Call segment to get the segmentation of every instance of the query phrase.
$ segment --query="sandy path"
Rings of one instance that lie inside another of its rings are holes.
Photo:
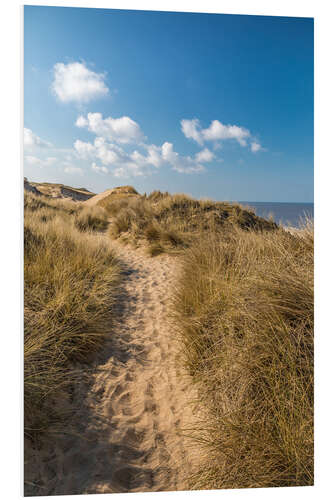
[[[45,467],[43,484],[49,494],[99,493],[179,490],[188,488],[187,480],[195,466],[195,452],[182,431],[193,419],[193,388],[176,361],[178,349],[174,326],[170,317],[170,300],[179,269],[177,259],[168,256],[148,257],[142,252],[112,241],[116,252],[123,265],[124,279],[123,295],[114,336],[121,339],[116,350],[113,340],[108,344],[96,360],[91,373],[93,382],[89,387],[83,403],[79,389],[74,396],[73,404],[79,407],[76,418],[79,435],[57,440],[52,458]],[[83,386],[82,392],[88,388]]]

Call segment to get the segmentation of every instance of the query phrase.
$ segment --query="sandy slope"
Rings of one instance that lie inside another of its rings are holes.
[[[111,194],[114,190],[112,187],[111,189],[105,190],[105,191],[95,195],[87,200],[85,202],[85,206],[94,206],[100,201]]]
[[[190,403],[196,398],[191,385],[176,363],[178,349],[174,326],[170,317],[170,300],[178,270],[177,259],[168,256],[148,257],[141,251],[112,242],[124,268],[124,287],[118,314],[119,319],[113,337],[121,339],[115,343],[112,339],[96,360],[90,378],[94,382],[77,388],[72,403],[77,409],[74,426],[79,435],[72,435],[56,439],[51,456],[47,451],[38,482],[41,488],[40,494],[62,494],[178,490],[187,488],[187,480],[195,466],[195,450],[188,442],[182,430],[193,421],[194,406]]]

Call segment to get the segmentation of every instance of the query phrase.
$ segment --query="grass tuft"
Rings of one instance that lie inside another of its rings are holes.
[[[76,216],[75,219],[75,226],[81,231],[105,231],[108,226],[108,216],[106,212],[102,207],[94,206],[84,207]]]

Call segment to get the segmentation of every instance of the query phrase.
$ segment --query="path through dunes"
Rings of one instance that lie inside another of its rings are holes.
[[[192,402],[195,398],[194,389],[177,362],[178,348],[174,326],[170,317],[170,301],[179,270],[177,259],[169,256],[149,257],[141,250],[136,250],[111,241],[123,266],[123,294],[120,302],[117,325],[112,336],[120,339],[115,347],[114,341],[110,340],[95,361],[91,376],[93,382],[76,391],[72,404],[78,408],[76,416],[78,435],[57,440],[52,455],[42,473],[44,487],[49,490],[38,494],[68,494],[179,490],[188,488],[187,480],[195,466],[195,449],[183,434],[182,429],[191,424],[195,410]]]
[[[89,492],[132,491],[152,491],[186,489],[186,479],[191,473],[191,464],[180,429],[190,420],[192,412],[190,401],[193,394],[184,383],[175,365],[177,353],[177,347],[174,328],[170,319],[168,310],[171,293],[175,284],[177,269],[177,261],[170,257],[151,258],[136,250],[116,244],[117,253],[126,266],[125,270],[126,276],[125,287],[127,299],[118,326],[126,337],[130,355],[126,362],[115,365],[112,360],[103,365],[105,370],[97,376],[92,395],[100,394],[99,411],[107,418],[111,418],[112,424],[109,437],[111,444],[110,463],[106,463],[106,456],[102,453],[96,468],[96,480],[90,485]]]

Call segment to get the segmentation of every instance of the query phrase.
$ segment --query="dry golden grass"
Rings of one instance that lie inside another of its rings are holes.
[[[101,207],[97,206],[90,206],[88,207],[84,207],[76,216],[74,221],[77,228],[81,231],[105,231],[109,224],[107,212]]]
[[[215,202],[208,200],[196,200],[184,194],[172,195],[155,191],[148,196],[135,195],[129,196],[123,195],[118,198],[111,195],[101,203],[112,218],[112,223],[109,234],[113,238],[120,238],[137,245],[141,243],[155,247],[148,250],[153,256],[158,244],[161,251],[171,253],[178,253],[189,246],[198,238],[208,231],[224,231],[228,226],[237,225],[244,229],[263,230],[273,230],[277,227],[272,221],[268,221],[256,216],[253,212],[243,209],[240,205],[223,202]]]
[[[24,356],[25,428],[26,435],[34,438],[42,432],[50,429],[55,422],[61,421],[66,411],[61,399],[65,400],[68,389],[75,381],[75,372],[70,369],[70,363],[76,361],[84,361],[101,345],[106,334],[110,333],[115,298],[119,276],[118,264],[105,239],[90,232],[81,232],[74,226],[79,208],[75,203],[64,200],[51,200],[25,194],[24,246],[24,323],[25,333]]]
[[[113,188],[109,194],[98,201],[98,205],[106,209],[109,214],[113,212],[112,209],[114,202],[119,203],[123,200],[131,199],[136,199],[140,197],[137,191],[131,186],[121,186],[119,187]],[[115,206],[119,207],[118,203],[117,205]]]
[[[198,489],[239,488],[308,485],[313,484],[313,227],[309,221],[305,228],[295,235],[281,229],[273,232],[243,231],[235,226],[221,235],[212,233],[185,253],[183,271],[174,305],[184,349],[184,361],[198,388],[203,408],[207,408],[207,413],[198,427],[189,433],[199,444],[202,455],[202,469],[193,479],[193,487]]]
[[[235,204],[195,200],[187,196],[156,192],[142,197],[126,185],[91,207],[65,200],[54,200],[30,194],[25,196],[25,423],[27,436],[40,433],[62,419],[66,406],[59,403],[75,380],[75,373],[69,369],[71,361],[84,361],[102,342],[110,327],[119,277],[117,262],[101,235],[96,234],[111,216],[109,236],[136,245],[146,244],[151,257],[166,252],[182,256],[183,268],[174,301],[174,313],[178,323],[185,364],[197,387],[205,415],[199,425],[187,432],[200,448],[202,468],[191,480],[193,489],[208,489],[313,485],[313,228],[309,220],[301,231],[289,232]]]

